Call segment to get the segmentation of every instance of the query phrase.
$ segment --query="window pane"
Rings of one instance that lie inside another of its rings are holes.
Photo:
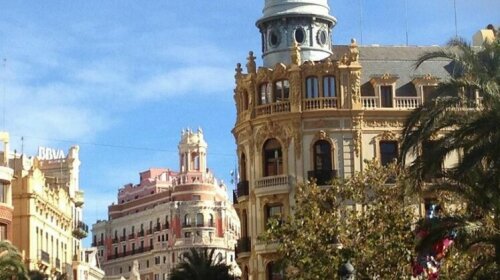
[[[326,97],[334,97],[336,96],[335,85],[335,77],[331,76],[326,76],[328,77],[324,77],[323,82],[323,96]]]
[[[276,139],[270,139],[265,143],[264,148],[263,154],[264,164],[264,176],[273,176],[281,174],[283,169],[282,166],[283,165],[282,160],[282,154],[281,147],[279,143]]]
[[[315,77],[310,77],[306,79],[306,98],[317,98],[318,96],[318,79]]]
[[[382,165],[385,166],[392,162],[397,158],[398,154],[398,146],[396,141],[381,141],[379,145],[380,145],[380,152],[381,158],[380,160]]]
[[[393,107],[392,102],[392,86],[380,86],[381,102],[381,106],[384,107]]]

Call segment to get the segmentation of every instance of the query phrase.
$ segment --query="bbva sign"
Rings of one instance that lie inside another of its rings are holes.
[[[38,158],[42,160],[51,160],[64,159],[65,157],[63,150],[57,150],[52,148],[44,147],[39,147],[38,150]]]

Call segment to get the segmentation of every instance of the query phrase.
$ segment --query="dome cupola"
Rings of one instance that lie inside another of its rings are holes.
[[[294,45],[296,41],[300,47],[301,56],[303,61],[310,60],[314,61],[323,59],[331,55],[331,32],[336,22],[335,18],[329,15],[329,8],[327,0],[265,0],[265,6],[263,10],[263,16],[256,23],[262,35],[262,41],[263,63],[265,67],[273,67],[278,63],[290,64],[290,52]]]

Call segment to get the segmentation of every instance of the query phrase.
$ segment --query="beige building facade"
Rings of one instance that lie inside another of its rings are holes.
[[[179,171],[162,168],[154,168],[140,173],[140,183],[126,185],[118,190],[117,201],[108,207],[108,220],[98,222],[92,226],[93,246],[98,246],[99,258],[107,277],[115,278],[122,277],[129,279],[137,274],[143,280],[163,280],[168,279],[169,272],[181,261],[190,248],[204,248],[215,249],[215,256],[234,268],[233,274],[240,274],[235,260],[234,249],[240,233],[240,225],[238,217],[228,197],[226,186],[217,180],[207,167],[207,146],[201,130],[196,131],[186,130],[182,132],[179,144]]]
[[[234,98],[237,110],[236,123],[232,131],[236,141],[240,179],[237,185],[234,201],[241,223],[241,237],[238,241],[237,260],[242,270],[242,279],[283,279],[283,272],[276,267],[276,245],[261,241],[258,237],[265,231],[267,220],[271,217],[290,216],[296,184],[315,179],[319,185],[326,185],[334,178],[346,178],[364,169],[365,161],[376,159],[382,164],[387,164],[397,158],[399,151],[399,138],[405,119],[411,111],[423,103],[435,97],[432,92],[441,80],[449,78],[453,69],[448,60],[434,60],[423,63],[418,69],[413,68],[416,61],[425,52],[440,50],[440,47],[401,47],[359,46],[354,39],[349,45],[331,45],[332,31],[336,21],[329,13],[328,1],[265,0],[263,17],[256,22],[261,33],[263,66],[257,67],[253,51],[249,54],[245,69],[239,63],[236,68]],[[468,97],[479,107],[480,98],[473,94]],[[450,157],[446,164],[451,165],[457,161],[457,157]],[[425,214],[425,205],[421,204],[419,211]]]
[[[29,157],[24,154],[11,154],[10,159],[10,165],[14,170],[14,177],[12,181],[13,218],[14,233],[12,237],[12,242],[22,254],[29,270],[38,270],[48,275],[51,280],[65,275],[68,279],[89,279],[80,277],[78,271],[82,269],[81,266],[89,266],[82,257],[82,239],[88,235],[88,226],[83,222],[82,209],[84,202],[83,192],[79,186],[79,146],[72,146],[66,156],[62,150],[40,147],[37,156]],[[100,269],[94,266],[98,275]],[[101,270],[101,277],[96,279],[102,279],[103,275]]]

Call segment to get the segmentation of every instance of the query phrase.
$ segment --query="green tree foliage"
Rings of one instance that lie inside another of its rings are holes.
[[[261,237],[268,242],[278,242],[278,251],[290,279],[337,279],[337,271],[341,264],[349,259],[356,269],[358,278],[365,279],[405,279],[411,274],[410,263],[413,256],[415,238],[412,227],[418,219],[416,205],[419,199],[404,192],[408,187],[406,178],[393,166],[385,168],[371,162],[365,171],[345,180],[334,180],[331,186],[319,187],[313,183],[296,186],[295,203],[292,215],[283,221],[271,220],[267,232]]]
[[[0,279],[21,280],[29,280],[26,269],[21,256],[16,247],[7,241],[0,241]]]
[[[230,267],[225,263],[223,258],[218,258],[214,257],[215,249],[196,249],[192,248],[184,257],[180,264],[171,272],[170,280],[200,280],[204,279],[223,280],[234,279],[230,275]]]
[[[403,132],[401,160],[413,159],[409,164],[410,175],[415,181],[416,190],[421,192],[427,178],[438,178],[427,191],[446,204],[463,206],[444,213],[440,223],[417,248],[423,251],[447,232],[453,231],[457,233],[456,245],[458,250],[469,255],[475,262],[468,276],[480,279],[500,279],[500,88],[500,39],[495,41],[488,43],[479,49],[471,47],[462,40],[454,40],[449,43],[449,48],[426,54],[418,60],[417,67],[430,59],[442,58],[449,59],[453,68],[451,79],[441,82],[436,90],[437,98],[427,102],[413,112],[407,120]],[[460,154],[461,159],[458,163],[443,170],[445,160],[455,154]],[[428,152],[420,152],[425,146]],[[479,95],[479,100],[472,96]]]

